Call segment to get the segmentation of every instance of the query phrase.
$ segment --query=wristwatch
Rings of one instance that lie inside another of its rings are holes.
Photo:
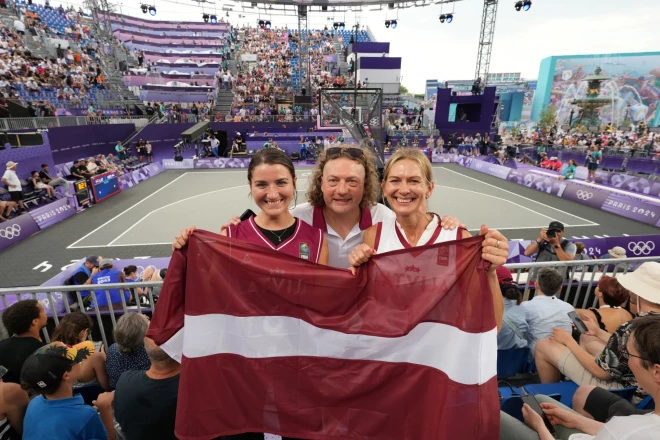
[[[561,247],[558,245],[554,245],[555,250],[556,249],[559,249]]]

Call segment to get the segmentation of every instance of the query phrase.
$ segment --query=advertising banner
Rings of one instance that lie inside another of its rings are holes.
[[[194,169],[194,159],[185,159],[182,161],[176,161],[172,159],[162,159],[162,165],[163,169]]]
[[[51,226],[75,214],[76,212],[76,208],[73,199],[70,204],[68,198],[62,198],[45,206],[32,209],[29,213],[41,230]]]
[[[647,203],[627,197],[610,194],[602,206],[602,210],[615,214],[636,220],[645,223],[660,226],[660,206]]]
[[[29,215],[24,214],[0,224],[0,250],[4,249],[38,232],[39,232],[39,227],[33,218]]]
[[[508,175],[513,169],[506,167],[496,164],[494,164],[479,160],[473,160],[470,165],[469,168],[503,179],[507,179]]]
[[[549,194],[561,196],[567,184],[562,183],[555,178],[550,177],[518,170],[511,170],[507,176],[506,180],[521,184],[533,189],[544,192]]]
[[[225,158],[203,159],[196,159],[194,162],[194,169],[211,169],[234,168],[245,168],[249,165],[251,158],[244,157],[246,158]]]
[[[608,198],[608,193],[591,187],[582,186],[571,182],[567,184],[567,185],[561,197],[572,201],[598,209],[600,209]]]
[[[160,163],[153,163],[132,172],[123,175],[119,177],[120,190],[125,190],[131,187],[160,173],[163,169]]]

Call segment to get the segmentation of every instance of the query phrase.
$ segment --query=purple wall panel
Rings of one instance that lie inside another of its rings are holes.
[[[39,232],[39,227],[33,218],[29,215],[24,214],[0,224],[0,250],[4,249],[27,238],[36,233]]]
[[[44,229],[57,223],[77,213],[73,197],[70,204],[68,198],[63,198],[46,205],[33,209],[29,213],[38,225],[40,229]]]
[[[357,54],[364,53],[376,53],[380,54],[384,53],[388,54],[390,50],[390,42],[360,42],[356,45],[355,43],[349,47],[349,53],[359,52]]]
[[[0,150],[0,166],[4,166],[10,160],[18,163],[17,172],[20,179],[28,179],[30,176],[30,171],[41,171],[41,164],[45,163],[49,165],[51,171],[54,172],[55,164],[51,150],[49,139],[46,132],[43,132],[44,145],[39,146],[23,147]]]
[[[377,69],[396,70],[401,69],[401,58],[395,57],[360,57],[359,62],[359,69]]]
[[[117,141],[122,141],[128,137],[135,129],[134,124],[113,124],[111,125],[96,125],[53,128],[49,130],[49,135],[54,161],[58,164],[72,161],[76,159],[87,158],[95,155],[113,153]]]

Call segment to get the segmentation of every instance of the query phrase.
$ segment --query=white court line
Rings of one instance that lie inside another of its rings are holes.
[[[143,202],[156,194],[183,177],[189,173],[186,172],[172,181],[146,197],[137,203],[131,206],[116,216],[106,222],[70,245],[65,249],[75,249],[75,245],[103,227],[110,223],[116,219],[137,206]]]
[[[590,222],[592,224],[589,226],[598,226],[599,224],[586,219],[566,212],[562,210],[542,203],[510,191],[503,189],[491,184],[481,181],[477,179],[458,172],[447,168],[441,167],[437,167],[433,168],[447,171],[460,175],[464,177],[478,182],[485,185],[490,186],[499,190],[516,196],[524,199],[541,205],[547,208],[553,209],[567,215],[577,218],[586,222]]]
[[[114,242],[119,239],[152,214],[166,208],[188,200],[219,192],[241,188],[247,187],[250,185],[239,185],[241,186],[230,187],[211,191],[204,193],[199,194],[179,200],[163,206],[151,211],[144,216],[130,227],[123,232],[117,237],[108,244],[108,246],[112,246]]]
[[[624,236],[631,236],[628,234],[624,234],[626,233],[622,234]]]
[[[78,246],[73,249],[84,249],[101,248],[116,247],[139,246],[163,245],[171,245],[172,243],[173,242],[168,242],[166,243],[146,243],[130,244],[126,244],[104,245],[100,245]]]
[[[454,190],[468,192],[476,194],[485,196],[489,198],[492,198],[507,202],[526,210],[530,211],[538,215],[549,219],[552,221],[557,221],[557,219],[553,218],[537,212],[532,209],[516,203],[507,199],[502,198],[483,193],[465,189],[446,186],[438,185],[437,184],[436,188],[446,188]],[[564,226],[570,226],[569,224]]]

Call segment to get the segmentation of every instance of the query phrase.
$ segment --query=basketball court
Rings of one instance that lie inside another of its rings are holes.
[[[0,286],[37,285],[52,277],[71,264],[88,255],[101,255],[108,258],[138,258],[165,257],[171,255],[171,242],[181,228],[192,225],[215,232],[234,215],[239,215],[248,208],[258,211],[250,198],[245,169],[233,170],[186,170],[166,171],[28,239],[2,252],[0,259],[3,274]],[[651,234],[657,232],[656,228],[588,207],[453,164],[434,165],[435,190],[428,203],[430,211],[459,218],[474,235],[482,224],[502,230],[509,240],[537,238],[539,230],[553,221],[560,221],[566,225],[566,237],[573,239],[592,237]],[[298,167],[298,203],[304,203],[311,167]]]

